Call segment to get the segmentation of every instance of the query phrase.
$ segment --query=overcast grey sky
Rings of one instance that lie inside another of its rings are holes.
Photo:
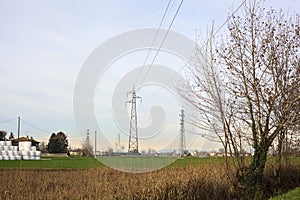
[[[0,95],[0,122],[10,119],[16,119],[18,115],[24,120],[42,129],[38,129],[25,123],[21,127],[21,135],[29,135],[47,142],[51,132],[63,131],[68,134],[71,145],[78,146],[80,138],[85,140],[85,133],[77,133],[73,113],[73,92],[76,79],[82,65],[92,51],[103,42],[120,33],[141,28],[157,28],[167,4],[167,0],[139,0],[81,1],[62,1],[54,0],[37,1],[0,0]],[[173,30],[194,39],[196,29],[201,35],[206,36],[207,27],[213,20],[216,27],[224,23],[229,13],[240,5],[243,0],[185,0],[172,27]],[[300,2],[296,0],[265,0],[265,7],[281,8],[292,13],[300,11]],[[178,131],[178,106],[166,108],[173,116],[166,116],[170,118],[173,124],[170,130]],[[169,25],[178,5],[181,0],[173,0],[165,21],[162,27],[166,29]],[[0,123],[0,129],[16,132],[17,126],[17,119],[4,123]],[[110,80],[116,81],[119,77],[112,77],[116,71],[111,70],[103,88],[113,90]],[[147,124],[150,119],[145,106],[141,115],[141,124]],[[187,144],[192,148],[201,148],[203,141],[196,137],[191,144]],[[141,92],[145,96],[152,96],[153,88]],[[163,91],[159,99],[168,99],[168,93]],[[112,115],[105,112],[97,113],[99,118]],[[127,148],[127,138],[123,137],[122,141]],[[102,98],[100,94],[95,94],[95,98]],[[176,99],[172,99],[172,104],[176,106]],[[226,26],[219,33],[225,32]],[[108,102],[106,109],[111,109]],[[117,134],[112,136],[112,140],[117,137]],[[164,62],[158,59],[156,63]]]

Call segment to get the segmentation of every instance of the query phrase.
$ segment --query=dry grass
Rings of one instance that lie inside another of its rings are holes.
[[[118,171],[105,167],[91,169],[57,170],[29,169],[6,169],[0,170],[0,199],[99,199],[239,199],[248,197],[238,195],[235,191],[232,183],[226,178],[226,174],[224,170],[224,163],[203,163],[205,164],[183,166],[177,167],[176,166],[170,167],[154,172],[138,174],[126,173]],[[287,168],[282,184],[286,184],[282,191],[300,184],[300,170],[299,165],[293,167],[293,170]],[[266,187],[267,196],[271,196],[276,192],[272,188],[276,187],[271,173],[267,170]],[[288,180],[292,178],[292,182]]]
[[[207,166],[183,168],[168,168],[155,172],[140,174],[133,174],[116,171],[108,168],[104,168],[81,170],[0,170],[1,187],[0,192],[2,199],[226,199],[230,198],[230,189],[223,170],[221,166]]]

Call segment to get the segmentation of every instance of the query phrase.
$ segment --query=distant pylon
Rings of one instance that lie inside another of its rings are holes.
[[[94,153],[95,159],[97,155],[97,131],[95,131],[95,142]]]
[[[90,142],[89,136],[90,132],[89,134],[89,129],[87,129],[87,133],[85,134],[87,134],[86,139],[86,144],[89,144]]]
[[[185,139],[185,135],[184,120],[184,110],[181,110],[180,115],[179,113],[180,119],[180,156],[182,157],[184,154],[185,149],[186,151]]]
[[[132,104],[131,111],[130,127],[129,132],[129,140],[128,153],[139,153],[138,146],[138,134],[137,119],[136,104],[136,100],[137,98],[141,99],[141,97],[137,96],[136,97],[136,92],[134,87],[133,90],[129,93],[131,93],[132,99],[131,100],[126,102],[126,103],[130,103]]]
[[[120,152],[121,150],[120,136],[120,134],[118,134],[117,140],[115,144],[116,148],[116,152]]]

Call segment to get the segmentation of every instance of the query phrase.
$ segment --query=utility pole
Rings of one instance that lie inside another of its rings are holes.
[[[17,149],[19,152],[19,144],[20,130],[20,116],[18,116],[18,145]]]
[[[133,153],[139,153],[138,148],[138,133],[137,120],[136,103],[136,99],[140,99],[142,98],[138,96],[137,97],[136,92],[134,87],[133,90],[129,93],[131,93],[132,99],[131,100],[126,102],[126,103],[130,103],[132,104],[131,111],[130,127],[129,132],[129,139],[128,154]]]
[[[95,148],[94,146],[95,150],[95,151],[94,155],[96,159],[97,151],[97,147],[96,149],[97,145],[97,131],[95,131]]]
[[[122,151],[119,149],[121,149],[120,138],[120,134],[118,134],[118,138],[117,142],[118,146],[118,152]]]
[[[184,120],[184,110],[181,110],[180,115],[179,113],[180,119],[180,157],[183,157],[186,146],[185,148],[185,135]]]

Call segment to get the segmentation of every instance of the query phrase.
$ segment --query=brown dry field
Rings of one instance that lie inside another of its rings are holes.
[[[208,163],[210,164],[192,165],[181,166],[179,167],[173,166],[153,172],[137,174],[121,172],[105,167],[90,169],[67,169],[63,170],[29,169],[0,169],[0,199],[69,199],[169,199],[241,199],[242,195],[237,193],[232,183],[226,178],[226,174],[224,168],[224,163]],[[300,185],[300,165],[298,164],[285,171],[285,179],[282,179],[281,191],[285,191]],[[266,186],[266,191],[270,197],[274,193],[275,187],[275,182],[272,176],[272,170],[267,169],[265,182]]]
[[[1,190],[0,188],[1,199],[229,199],[229,189],[228,184],[222,166],[214,166],[208,165],[206,166],[179,168],[168,168],[152,172],[140,174],[125,173],[104,167],[103,168],[80,170],[23,170],[0,170]]]

